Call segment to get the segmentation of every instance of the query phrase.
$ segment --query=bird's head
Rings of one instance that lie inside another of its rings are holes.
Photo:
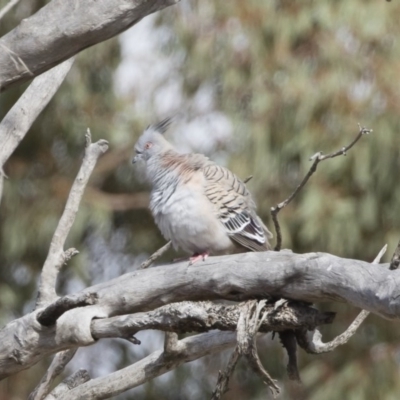
[[[136,154],[134,158],[132,159],[132,163],[136,163],[138,160],[142,160],[147,161],[152,157],[163,153],[173,148],[171,144],[165,139],[164,134],[173,120],[171,118],[167,118],[157,124],[148,126],[143,133],[139,138],[134,148]]]

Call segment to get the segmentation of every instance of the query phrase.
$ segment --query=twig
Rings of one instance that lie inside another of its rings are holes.
[[[91,143],[90,130],[88,129],[86,135],[86,144],[85,155],[80,169],[71,189],[64,211],[51,241],[49,252],[42,270],[37,301],[37,307],[44,306],[54,301],[57,297],[55,288],[59,271],[67,258],[70,257],[74,250],[68,250],[66,255],[63,248],[78,211],[81,199],[90,176],[100,155],[107,151],[108,147],[108,142],[104,140],[100,140],[95,143]]]
[[[13,7],[18,4],[20,0],[10,0],[0,11],[0,21],[5,15],[5,14],[9,12],[12,8]]]
[[[292,194],[285,200],[274,207],[271,208],[271,213],[274,225],[277,235],[277,240],[276,245],[274,249],[276,251],[280,251],[282,244],[282,237],[280,225],[277,217],[279,212],[290,203],[301,190],[305,185],[317,169],[318,164],[322,161],[336,157],[342,155],[346,155],[348,150],[350,150],[359,140],[363,135],[371,133],[373,129],[369,129],[362,127],[359,123],[359,131],[356,137],[350,144],[335,152],[327,155],[323,155],[323,153],[319,152],[312,156],[309,161],[314,161],[310,169],[299,185],[296,188]]]
[[[347,343],[370,313],[370,311],[362,310],[348,328],[345,332],[335,338],[331,341],[327,343],[322,343],[322,336],[318,329],[313,330],[312,332],[308,332],[304,329],[296,331],[296,338],[299,345],[308,353],[317,354],[331,352],[339,346]],[[378,264],[388,248],[386,244],[380,251],[374,260],[372,264]]]
[[[240,356],[239,352],[238,345],[236,345],[234,350],[231,355],[226,368],[222,373],[221,369],[218,374],[217,384],[212,394],[211,400],[217,400],[221,399],[222,395],[228,391],[229,380],[233,373]]]
[[[164,253],[170,249],[172,243],[169,240],[164,246],[159,249],[154,253],[145,261],[140,265],[139,269],[145,269],[149,267],[157,258],[161,257]]]
[[[246,179],[244,179],[243,183],[247,184],[253,177],[253,175],[248,176]]]
[[[34,390],[29,396],[28,400],[42,400],[49,393],[51,384],[53,383],[54,379],[62,373],[65,367],[75,354],[78,349],[70,349],[61,352],[55,355],[51,364],[46,373],[43,377],[40,382]]]
[[[41,325],[46,326],[51,326],[55,324],[58,318],[66,312],[70,310],[78,307],[82,307],[96,304],[98,300],[98,296],[97,293],[80,293],[76,295],[71,295],[60,298],[53,303],[52,303],[42,311],[37,314],[37,320]]]

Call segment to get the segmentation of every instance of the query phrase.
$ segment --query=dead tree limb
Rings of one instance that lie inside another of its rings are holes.
[[[44,72],[86,48],[108,39],[119,34],[138,22],[146,16],[176,3],[178,0],[140,0],[136,1],[124,0],[98,0],[94,2],[81,1],[67,2],[63,0],[52,0],[31,17],[25,19],[14,29],[0,39],[0,91],[4,91],[13,85],[22,83]]]
[[[0,172],[5,163],[27,133],[37,117],[46,106],[54,95],[67,75],[73,63],[73,59],[71,58],[60,65],[52,69],[39,77],[35,78],[29,86],[18,100],[3,119],[0,125]]]
[[[56,354],[51,364],[46,373],[41,380],[38,385],[30,395],[28,400],[42,400],[49,394],[51,384],[52,384],[56,377],[60,375],[63,371],[65,367],[75,354],[78,349],[69,349]]]
[[[400,319],[400,273],[396,270],[390,272],[388,263],[378,265],[357,260],[346,259],[323,253],[298,254],[283,252],[261,252],[209,258],[200,266],[189,266],[185,262],[134,271],[107,282],[93,286],[79,293],[97,293],[98,299],[96,304],[69,310],[59,317],[56,324],[49,327],[41,325],[37,320],[37,315],[42,309],[15,320],[0,330],[0,379],[28,367],[48,355],[73,347],[92,344],[95,340],[92,331],[93,318],[104,318],[147,311],[169,304],[185,300],[197,301],[223,299],[239,301],[257,298],[277,297],[314,303],[324,301],[338,301],[370,311],[385,318]],[[165,331],[173,331],[169,325]]]
[[[72,187],[63,213],[52,239],[48,255],[44,264],[41,274],[38,294],[37,307],[42,307],[57,299],[56,288],[56,282],[59,271],[67,258],[71,257],[71,249],[64,252],[64,245],[78,211],[81,199],[90,176],[100,155],[107,151],[108,147],[108,142],[104,140],[100,140],[95,143],[91,143],[91,137],[89,129],[86,135],[86,144],[85,155],[80,169]]]
[[[357,135],[353,141],[348,145],[333,153],[325,155],[321,152],[314,154],[309,160],[314,162],[306,175],[290,196],[282,202],[275,206],[271,208],[271,212],[272,218],[277,236],[276,244],[274,250],[276,251],[280,251],[282,244],[282,236],[279,222],[278,221],[278,213],[291,202],[302,189],[306,184],[312,175],[316,172],[318,164],[323,161],[329,159],[334,158],[341,155],[347,155],[347,151],[351,149],[359,140],[363,135],[371,133],[373,129],[368,129],[359,125],[359,131]]]
[[[179,341],[179,350],[172,354],[167,355],[161,350],[155,352],[134,364],[104,377],[91,380],[79,386],[58,399],[61,400],[68,400],[72,398],[75,400],[86,400],[102,398],[110,398],[129,389],[136,387],[154,378],[174,369],[183,364],[205,356],[205,355],[218,353],[235,345],[237,335],[233,332],[211,332],[189,337]]]
[[[322,336],[318,329],[308,331],[304,329],[302,329],[295,331],[297,341],[302,348],[309,353],[316,354],[331,352],[339,346],[347,343],[371,312],[362,309],[350,326],[341,334],[328,343],[322,343]],[[371,264],[378,264],[388,248],[386,244],[381,250]]]

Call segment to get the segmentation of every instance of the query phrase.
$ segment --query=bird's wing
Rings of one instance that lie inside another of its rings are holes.
[[[241,245],[253,251],[262,251],[270,249],[268,237],[272,237],[272,235],[255,212],[255,205],[244,183],[240,180],[229,170],[210,162],[202,168],[205,179],[205,194],[211,203],[213,203],[217,210],[217,216],[225,227],[229,236],[235,241]]]

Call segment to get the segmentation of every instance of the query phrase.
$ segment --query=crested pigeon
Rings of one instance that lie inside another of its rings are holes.
[[[166,139],[164,135],[172,120],[168,118],[155,125],[150,125],[139,138],[135,146],[136,155],[131,162],[134,163],[140,159],[145,161],[147,178],[152,185],[150,200],[150,209],[157,225],[165,238],[172,241],[173,246],[193,255],[190,259],[190,264],[205,258],[210,254],[224,254],[243,251],[263,251],[271,249],[268,239],[273,236],[256,213],[256,206],[244,183],[229,170],[216,164],[202,154],[180,154]]]

